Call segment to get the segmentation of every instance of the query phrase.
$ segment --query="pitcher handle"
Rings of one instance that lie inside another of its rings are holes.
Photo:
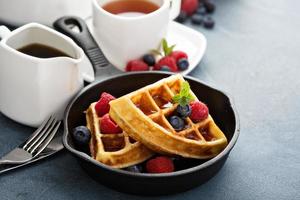
[[[181,7],[181,0],[169,0],[170,5],[169,10],[170,8],[170,20],[173,20],[179,15]]]
[[[0,26],[0,41],[11,33],[11,31],[5,26]]]

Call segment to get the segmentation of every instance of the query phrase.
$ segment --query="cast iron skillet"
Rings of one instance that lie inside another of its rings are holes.
[[[197,160],[191,159],[179,161],[179,167],[185,169],[171,173],[157,174],[135,173],[123,170],[111,168],[93,159],[87,154],[77,150],[74,146],[70,133],[74,127],[81,125],[86,125],[85,116],[85,111],[91,103],[97,101],[101,92],[107,92],[117,97],[119,97],[137,89],[169,76],[172,73],[154,72],[143,72],[139,73],[131,73],[114,76],[107,79],[95,82],[84,88],[71,102],[68,106],[65,113],[63,142],[66,149],[70,151],[78,160],[83,169],[94,179],[107,186],[123,192],[144,195],[155,195],[175,193],[184,191],[201,184],[205,182],[211,178],[220,170],[237,140],[239,133],[239,121],[238,116],[232,101],[225,93],[205,84],[194,78],[186,76],[185,79],[189,81],[191,88],[198,98],[208,105],[210,113],[217,124],[225,134],[229,142],[228,146],[217,156],[209,160]]]

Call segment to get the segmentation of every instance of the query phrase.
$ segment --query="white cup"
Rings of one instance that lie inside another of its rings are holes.
[[[139,58],[144,54],[149,52],[150,50],[158,48],[162,39],[166,37],[169,22],[177,17],[180,11],[181,0],[147,0],[159,6],[160,8],[151,13],[133,17],[129,17],[113,14],[106,11],[102,8],[102,6],[115,0],[93,0],[93,29],[98,39],[99,44],[105,56],[114,66],[125,72],[125,68],[128,61]]]
[[[24,24],[32,22],[36,22],[51,26],[54,21],[60,17],[67,15],[75,15],[80,17],[85,18],[91,15],[91,0],[0,0],[0,19],[5,22],[16,26],[20,26]]]
[[[3,114],[12,119],[23,124],[36,127],[51,114],[56,113],[58,118],[62,119],[65,108],[70,98],[78,92],[83,86],[84,79],[79,67],[83,60],[84,56],[82,49],[75,44],[71,39],[56,31],[43,25],[35,23],[30,23],[19,28],[11,32],[4,26],[0,26],[0,36],[2,39],[0,43],[0,110]],[[63,57],[41,58],[31,56],[20,52],[16,49],[35,43],[42,44],[60,50],[71,57]]]

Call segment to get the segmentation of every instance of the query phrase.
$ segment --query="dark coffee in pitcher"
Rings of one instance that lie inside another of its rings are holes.
[[[40,58],[44,58],[61,57],[72,57],[65,53],[55,48],[45,45],[37,43],[33,43],[17,49],[18,51],[31,56]]]

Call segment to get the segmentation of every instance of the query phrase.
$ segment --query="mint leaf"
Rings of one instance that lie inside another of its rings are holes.
[[[183,96],[188,96],[190,92],[190,87],[188,82],[186,81],[184,82],[183,82],[181,87],[180,94]]]
[[[173,45],[169,47],[167,42],[165,38],[163,39],[162,40],[161,45],[163,50],[164,56],[167,56],[171,54],[176,45]]]
[[[172,45],[172,46],[167,48],[165,52],[165,56],[167,56],[171,54],[175,46],[176,45]]]
[[[182,106],[188,105],[190,102],[190,101],[194,100],[194,98],[190,92],[190,86],[188,82],[186,81],[182,83],[180,90],[180,92],[174,96],[172,100],[173,100],[174,103],[178,103]]]
[[[189,99],[185,97],[182,97],[179,102],[180,105],[183,106],[190,104],[189,103]]]
[[[173,45],[168,49],[170,49],[170,53],[172,53],[176,45],[175,44]]]
[[[162,46],[165,57],[166,56],[168,51],[168,45],[166,39],[162,39]]]
[[[180,94],[178,94],[174,96],[173,99],[174,102],[177,103],[179,102],[181,97]]]

